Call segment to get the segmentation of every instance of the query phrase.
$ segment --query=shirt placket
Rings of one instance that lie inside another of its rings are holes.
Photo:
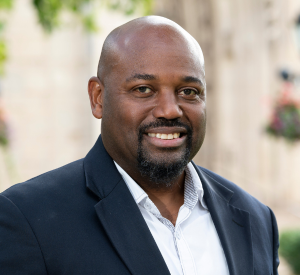
[[[176,226],[174,232],[174,240],[176,244],[178,255],[181,263],[182,269],[184,275],[197,275],[194,260],[192,254],[184,237],[181,227],[182,222],[188,218],[191,212],[186,208],[182,210],[184,210],[188,211],[188,214],[180,221],[178,225],[176,223]]]
[[[188,218],[191,212],[188,208],[185,207],[180,209],[179,214],[179,219],[177,224],[176,222],[176,227],[167,219],[162,216],[157,208],[151,200],[147,198],[143,207],[150,212],[161,222],[171,231],[173,235],[173,239],[178,257],[181,263],[182,271],[184,275],[196,275],[195,264],[190,250],[186,241],[183,236],[181,228],[181,224]],[[186,213],[181,213],[184,211]]]
[[[144,202],[143,206],[146,210],[150,212],[162,223],[172,232],[175,248],[182,267],[182,273],[185,275],[196,275],[197,272],[193,257],[187,242],[184,237],[182,230],[181,225],[190,215],[198,200],[198,196],[197,192],[193,183],[192,177],[189,171],[186,171],[185,187],[184,196],[184,205],[180,208],[177,219],[175,227],[170,221],[162,216],[160,212],[148,196]]]

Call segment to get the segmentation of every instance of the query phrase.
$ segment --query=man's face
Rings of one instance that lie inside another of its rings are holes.
[[[186,165],[195,155],[201,147],[205,133],[206,111],[204,79],[204,71],[199,57],[199,53],[184,41],[177,41],[162,39],[157,35],[153,35],[152,39],[147,39],[141,42],[141,38],[131,41],[129,45],[124,42],[121,46],[122,54],[114,62],[104,81],[102,125],[102,137],[104,145],[109,153],[127,172],[139,170],[142,175],[155,182],[173,180],[164,178],[165,172],[174,169],[169,178],[176,177],[175,173],[181,173]],[[147,173],[147,169],[161,170]]]

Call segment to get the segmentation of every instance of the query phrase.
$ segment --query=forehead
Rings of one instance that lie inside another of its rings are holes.
[[[146,73],[164,74],[169,73],[194,75],[198,77],[204,77],[204,62],[202,52],[198,44],[191,36],[182,34],[182,31],[175,30],[171,27],[167,26],[154,26],[145,28],[141,27],[130,33],[120,35],[114,47],[114,53],[111,71],[111,73],[126,74],[130,74],[142,71]]]

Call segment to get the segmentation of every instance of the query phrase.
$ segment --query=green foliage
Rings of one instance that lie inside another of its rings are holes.
[[[0,130],[0,146],[7,146],[8,144],[8,138],[3,134],[1,128]],[[0,126],[1,127],[1,124]]]
[[[39,21],[46,32],[50,32],[59,25],[60,21],[59,18],[60,14],[63,10],[67,10],[72,12],[78,15],[82,15],[82,19],[84,26],[89,30],[93,30],[95,27],[92,17],[86,18],[87,16],[83,14],[84,5],[86,5],[92,2],[92,0],[33,0],[33,4],[38,14]]]
[[[0,74],[3,74],[4,70],[4,65],[7,58],[7,51],[5,41],[3,36],[3,32],[5,25],[5,19],[4,19],[2,14],[0,14]],[[13,0],[0,0],[0,11],[3,10],[8,10],[12,8],[13,4]],[[0,138],[1,139],[1,136]],[[0,142],[1,144],[1,141]]]
[[[104,3],[110,8],[122,11],[126,14],[131,14],[138,9],[145,15],[150,14],[152,9],[152,0],[32,0],[33,5],[36,9],[39,21],[45,31],[49,33],[59,26],[60,22],[60,16],[63,11],[69,11],[76,15],[81,21],[86,30],[92,32],[97,30],[96,20],[96,16],[95,12],[92,8],[94,4]],[[5,25],[5,20],[1,11],[7,11],[13,7],[14,0],[0,0],[0,74],[3,74],[4,70],[4,65],[7,58],[7,50],[5,40],[3,36],[3,32]]]
[[[4,65],[7,58],[7,49],[6,44],[4,39],[0,39],[0,74],[2,75],[4,72]]]
[[[9,138],[8,131],[7,123],[5,118],[4,113],[2,109],[2,107],[0,104],[0,146],[7,146],[9,142]]]
[[[143,10],[143,14],[145,15],[149,15],[151,13],[152,9],[152,0],[112,0],[108,1],[108,6],[112,9],[118,10],[122,10],[125,14],[129,15],[133,13],[137,8],[141,8]]]
[[[11,9],[13,4],[13,0],[0,0],[0,9]]]
[[[291,231],[286,231],[281,234],[280,239],[280,246],[279,253],[280,253],[282,257],[284,257],[291,267],[294,273],[296,274],[300,274],[300,230],[289,230]]]
[[[37,10],[39,21],[46,32],[50,32],[57,27],[60,23],[60,15],[62,11],[69,11],[77,15],[80,19],[83,25],[87,31],[96,31],[97,27],[95,18],[95,14],[91,6],[98,3],[102,2],[108,5],[109,8],[123,11],[126,14],[131,14],[139,8],[143,11],[143,14],[148,14],[151,12],[152,4],[152,0],[87,0],[33,0],[33,4]]]
[[[58,26],[58,13],[62,8],[62,1],[58,0],[33,0],[33,3],[38,13],[39,22],[40,22],[45,30],[49,32],[55,27]]]

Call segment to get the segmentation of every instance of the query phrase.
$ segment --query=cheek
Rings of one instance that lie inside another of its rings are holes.
[[[202,109],[199,114],[198,117],[199,117],[198,122],[198,127],[201,133],[202,132],[204,131],[205,133],[206,125],[206,109]]]
[[[108,90],[106,93],[104,97],[103,104],[103,117],[102,122],[106,123],[108,127],[116,127],[116,128],[124,126],[124,120],[126,120],[126,116],[130,116],[130,113],[128,109],[128,104],[124,101],[118,92],[119,91]]]
[[[192,119],[191,117],[191,122],[193,129],[193,148],[194,146],[195,150],[199,150],[203,142],[205,136],[206,126],[206,110],[204,102],[201,106],[202,107],[195,108],[195,109],[192,115],[191,113]]]
[[[203,129],[205,132],[206,120],[206,105],[203,101],[201,104],[198,104],[194,106],[187,113],[187,115],[191,124],[193,128],[194,134],[198,135],[199,133],[203,132]]]
[[[120,158],[127,159],[135,159],[137,150],[138,138],[137,129],[139,125],[137,119],[136,120],[137,115],[135,109],[120,100],[107,100],[103,107],[103,115],[101,127],[102,131],[102,137],[105,145],[107,145],[106,148],[112,157],[116,160]]]
[[[145,109],[142,104],[133,102],[128,96],[120,94],[116,98],[108,97],[106,102],[104,106],[102,123],[104,123],[105,128],[109,129],[110,134],[118,134],[118,139],[122,139],[122,143],[124,143],[130,147],[134,144],[136,144],[138,139],[138,131],[139,127],[143,122],[145,118]]]

